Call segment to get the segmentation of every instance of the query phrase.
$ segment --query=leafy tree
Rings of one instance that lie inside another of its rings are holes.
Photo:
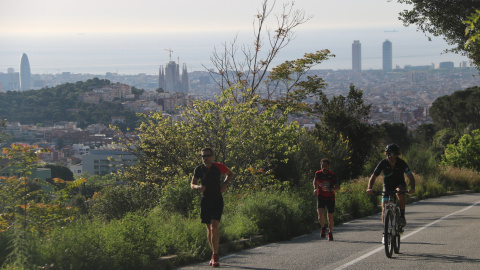
[[[403,150],[407,150],[412,142],[412,138],[406,125],[402,123],[394,123],[392,124],[388,123],[385,123],[381,124],[381,128],[383,128],[386,133],[388,139],[384,139],[384,144],[395,143]]]
[[[418,29],[426,34],[430,34],[434,36],[443,36],[444,40],[450,45],[456,46],[446,51],[451,51],[465,55],[470,58],[477,67],[480,67],[480,43],[467,43],[470,39],[475,37],[475,31],[468,32],[466,34],[464,21],[472,20],[471,14],[474,14],[479,7],[477,0],[453,0],[449,1],[439,0],[397,0],[397,2],[411,5],[412,9],[402,11],[399,15],[405,26],[416,25]]]
[[[259,97],[254,95],[254,99],[241,103],[236,103],[233,96],[233,90],[226,90],[214,101],[193,101],[191,106],[186,107],[181,116],[181,121],[174,121],[159,113],[148,116],[143,124],[137,129],[138,143],[131,141],[124,141],[123,145],[138,156],[139,163],[121,176],[134,181],[156,182],[163,186],[174,179],[175,175],[188,175],[192,173],[194,167],[201,162],[198,155],[201,148],[207,146],[213,147],[218,161],[226,163],[237,174],[235,184],[239,185],[244,184],[250,185],[262,177],[275,171],[275,166],[279,156],[284,156],[296,149],[294,142],[301,133],[296,123],[287,124],[288,115],[292,110],[286,110],[279,113],[276,105],[260,110],[257,106]]]
[[[0,119],[0,143],[4,142],[5,141],[7,136],[4,132],[4,130],[6,126],[6,121],[7,123],[6,119]]]
[[[294,38],[294,29],[300,25],[308,21],[311,17],[306,15],[304,11],[294,9],[294,3],[284,4],[281,13],[276,16],[276,26],[269,28],[269,22],[275,7],[275,0],[271,6],[268,0],[264,0],[260,9],[255,17],[254,24],[254,34],[253,47],[245,45],[239,50],[236,38],[229,44],[223,43],[223,51],[214,50],[211,60],[216,70],[210,73],[212,78],[219,86],[221,90],[229,88],[235,89],[234,96],[236,102],[242,102],[249,99],[255,95],[262,95],[261,87],[265,81],[268,75],[268,70],[272,67],[272,62],[282,48],[288,45],[290,41]],[[267,96],[272,95],[274,91],[270,89],[265,92]],[[272,86],[266,85],[267,88]],[[264,41],[266,35],[266,41]]]
[[[267,87],[263,96],[262,105],[269,106],[272,104],[278,104],[280,109],[291,107],[295,109],[295,112],[306,111],[310,111],[310,107],[305,104],[304,100],[308,98],[317,97],[324,95],[322,91],[326,85],[323,79],[316,76],[305,76],[307,72],[317,65],[333,56],[329,50],[322,50],[315,53],[306,53],[303,58],[298,59],[291,61],[287,61],[273,68],[266,82]],[[271,90],[269,86],[273,86]]]
[[[144,93],[146,91],[143,89],[139,89],[135,87],[132,86],[131,89],[132,94],[135,94],[133,95],[138,96]]]
[[[480,17],[480,10],[477,9],[476,11],[469,16],[468,15],[468,19],[463,22],[463,23],[467,25],[466,29],[465,30],[465,35],[470,37],[469,38],[465,45],[466,49],[468,46],[475,45],[471,43],[479,43],[480,41],[480,21],[479,23]]]
[[[450,128],[460,135],[463,134],[466,128],[475,129],[480,128],[480,122],[477,120],[480,119],[480,87],[472,87],[461,91],[457,91],[450,95],[437,98],[432,104],[430,112],[433,122],[441,128]]]
[[[349,179],[352,175],[349,171],[349,165],[352,161],[352,152],[350,142],[349,140],[341,135],[326,132],[319,135],[319,131],[307,131],[300,136],[297,145],[299,150],[293,153],[291,158],[293,165],[290,171],[284,171],[281,176],[288,175],[295,180],[294,184],[301,183],[302,180],[309,187],[316,171],[320,169],[320,160],[324,158],[329,158],[331,162],[331,168],[336,174],[338,179],[342,181]]]
[[[471,132],[471,134],[464,134],[460,139],[457,144],[449,144],[446,149],[442,161],[443,165],[449,165],[454,167],[463,168],[473,169],[480,172],[480,130],[477,129]]]
[[[51,169],[51,173],[52,179],[54,178],[58,178],[62,179],[66,181],[70,181],[74,180],[74,176],[72,171],[67,167],[59,165],[56,165],[48,164],[43,166],[45,168],[49,168]]]
[[[431,123],[433,124],[423,124],[417,127],[415,131],[414,132],[414,136],[417,142],[427,147],[431,146],[433,142],[433,138],[437,131],[435,124]]]
[[[355,89],[352,84],[347,96],[335,96],[330,100],[323,94],[319,103],[315,104],[316,113],[320,116],[320,123],[316,125],[317,135],[319,139],[331,136],[335,136],[337,141],[342,138],[347,141],[351,152],[351,159],[344,161],[343,169],[348,172],[350,178],[353,178],[361,174],[364,166],[370,154],[374,152],[381,133],[376,126],[368,124],[370,109],[371,105],[365,105],[363,99],[363,91]]]
[[[448,144],[452,144],[457,142],[458,141],[460,137],[456,132],[451,129],[447,128],[445,128],[436,132],[433,138],[433,146],[436,147],[444,149],[446,148]]]

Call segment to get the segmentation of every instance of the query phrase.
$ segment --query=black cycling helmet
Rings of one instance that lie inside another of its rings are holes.
[[[390,144],[385,147],[385,152],[392,152],[398,155],[400,152],[400,151],[399,147],[395,144]]]

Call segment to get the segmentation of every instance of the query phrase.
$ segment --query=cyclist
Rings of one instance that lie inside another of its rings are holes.
[[[369,180],[368,187],[366,191],[369,194],[373,194],[372,188],[377,177],[378,177],[382,171],[384,176],[383,185],[383,192],[391,192],[395,190],[400,191],[406,191],[406,184],[404,174],[406,174],[409,180],[409,183],[411,188],[408,193],[415,193],[415,179],[410,169],[405,161],[399,157],[400,153],[399,147],[395,144],[390,144],[386,146],[385,151],[386,158],[380,161],[374,171]],[[406,226],[405,211],[406,203],[404,194],[397,194],[401,216],[399,220],[401,227]],[[384,215],[385,211],[384,207],[385,203],[389,200],[388,195],[384,195],[382,199],[382,223],[384,220]]]
[[[321,226],[321,238],[326,238],[325,211],[325,207],[327,210],[327,216],[329,228],[328,239],[329,241],[333,241],[334,214],[335,204],[335,191],[338,191],[340,188],[340,184],[336,177],[335,173],[330,170],[330,160],[326,158],[320,160],[321,170],[317,171],[313,180],[314,194],[317,198],[317,209],[318,219]]]

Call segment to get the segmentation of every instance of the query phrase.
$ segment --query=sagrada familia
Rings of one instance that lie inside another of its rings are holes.
[[[169,61],[165,68],[162,66],[160,66],[159,71],[159,88],[163,89],[165,93],[166,92],[178,92],[187,93],[189,90],[189,83],[187,71],[186,64],[183,64],[182,70],[182,74],[180,76],[180,69],[178,64],[174,61]]]

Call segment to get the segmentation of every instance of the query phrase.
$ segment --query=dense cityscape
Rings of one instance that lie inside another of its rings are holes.
[[[366,104],[371,104],[371,123],[403,123],[412,131],[421,124],[432,123],[428,110],[437,97],[451,94],[456,91],[479,85],[478,70],[460,62],[456,68],[453,62],[439,63],[437,65],[419,66],[392,67],[391,43],[387,40],[384,44],[384,65],[382,70],[361,70],[361,43],[356,40],[352,45],[352,70],[310,70],[307,75],[316,75],[324,79],[327,85],[323,92],[329,97],[341,95],[346,96],[352,83],[358,89],[363,90],[363,96]],[[24,91],[28,89],[39,89],[96,78],[109,80],[112,84],[83,94],[79,97],[83,102],[90,103],[121,101],[123,106],[137,113],[161,112],[176,118],[180,112],[175,108],[180,105],[185,105],[189,99],[211,100],[219,91],[219,87],[214,81],[214,76],[208,71],[199,71],[189,72],[185,63],[180,74],[180,64],[172,60],[164,66],[160,66],[158,75],[141,74],[133,75],[124,75],[115,73],[97,74],[80,74],[65,72],[58,74],[31,74],[27,55],[23,54],[21,58],[20,72],[16,72],[14,68],[9,68],[7,73],[0,72],[0,91]],[[77,127],[75,123],[56,123],[52,126],[27,125],[8,121],[5,133],[12,136],[12,140],[29,143],[33,143],[51,151],[41,155],[43,162],[67,165],[77,177],[83,173],[94,175],[104,175],[117,170],[123,165],[135,163],[135,157],[112,147],[116,133],[106,125],[98,124],[91,125],[84,129]],[[316,119],[304,116],[290,119],[298,122],[303,128],[311,128],[315,126]],[[136,98],[132,93],[132,87],[145,91]],[[112,124],[121,123],[125,120],[121,117],[111,117]],[[312,105],[317,100],[307,100]]]

